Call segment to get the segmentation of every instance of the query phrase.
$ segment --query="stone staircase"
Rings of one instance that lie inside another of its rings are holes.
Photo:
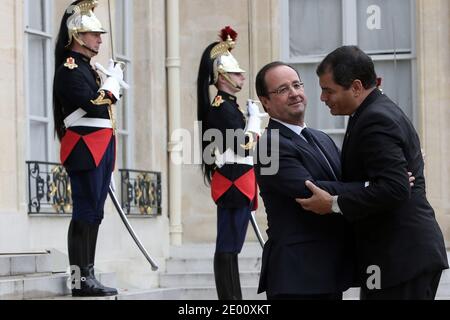
[[[206,300],[213,300],[217,299],[213,271],[214,244],[197,244],[191,245],[187,244],[180,247],[171,247],[171,254],[166,263],[166,271],[160,274],[160,289],[151,290],[135,291],[121,294],[117,299],[121,300]],[[244,300],[266,300],[266,294],[257,295],[257,289],[261,264],[261,256],[262,252],[259,244],[246,242],[242,252],[239,256],[239,264],[243,297]],[[443,300],[450,300],[450,270],[445,270],[442,276],[436,299]],[[359,289],[355,288],[351,288],[344,293],[344,300],[359,300]],[[450,262],[450,252],[449,254],[449,264]]]
[[[40,252],[16,254],[0,254],[0,300],[19,300],[48,299],[62,297],[69,295],[71,291],[67,288],[66,281],[68,276],[63,267],[56,267],[61,264],[56,261],[61,258],[49,251],[47,252]],[[99,273],[97,276],[101,282],[107,285],[115,285],[115,275],[112,273]]]
[[[171,247],[170,256],[166,263],[166,267],[159,275],[159,288],[143,290],[131,289],[119,289],[118,297],[98,298],[81,298],[81,300],[217,300],[213,270],[214,244],[188,244],[181,247]],[[0,300],[32,300],[36,299],[55,300],[73,300],[65,283],[68,276],[64,269],[67,263],[64,259],[51,252],[36,252],[27,254],[0,255]],[[265,294],[257,295],[257,289],[261,264],[261,249],[258,243],[246,243],[239,257],[242,291],[244,300],[266,300]],[[437,294],[437,299],[444,300],[450,300],[450,271],[446,270],[441,277],[441,282]],[[102,283],[108,286],[116,287],[116,278],[114,273],[100,273],[96,276]],[[344,293],[344,300],[357,300],[359,295],[359,289],[351,289]]]
[[[160,288],[152,290],[123,293],[118,298],[119,300],[123,299],[170,300],[217,300],[217,296],[213,271],[214,244],[187,244],[180,247],[171,247],[170,253],[170,257],[166,262],[166,271],[160,274]],[[258,295],[257,290],[261,260],[262,249],[258,243],[245,243],[242,252],[239,256],[239,265],[241,280],[242,291],[244,300],[262,300],[266,299],[265,294]]]

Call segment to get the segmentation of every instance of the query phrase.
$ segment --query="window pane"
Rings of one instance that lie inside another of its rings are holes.
[[[128,166],[127,159],[127,136],[118,134],[120,135],[117,135],[117,140],[118,144],[117,147],[117,151],[116,168],[122,169],[126,169],[127,164]]]
[[[117,129],[122,130],[126,130],[128,129],[126,123],[127,116],[127,112],[126,107],[127,109],[127,103],[126,98],[127,97],[123,96],[120,102],[116,103],[115,108],[114,114],[116,118],[116,121]]]
[[[47,116],[46,105],[46,85],[45,81],[46,79],[45,68],[46,64],[45,53],[45,46],[47,40],[37,36],[32,35],[28,35],[29,39],[28,44],[28,68],[26,76],[28,79],[28,91],[30,115],[45,117]]]
[[[409,60],[395,61],[375,61],[375,66],[378,77],[382,77],[382,90],[390,99],[397,103],[402,110],[407,114],[411,121],[413,121],[413,112],[412,89],[411,63]]]
[[[30,143],[30,154],[31,160],[36,161],[44,161],[44,162],[48,161],[47,142],[48,141],[47,136],[47,124],[42,122],[30,121],[30,135],[29,139]]]
[[[342,117],[332,117],[328,108],[324,103],[320,101],[320,96],[321,92],[317,75],[315,71],[318,66],[315,64],[304,64],[296,66],[301,78],[305,84],[305,91],[308,101],[306,116],[306,122],[308,126],[319,129],[345,129],[345,119]]]
[[[379,0],[357,0],[358,10],[358,42],[360,47],[368,53],[375,52],[406,52],[410,52],[412,47],[411,42],[411,12],[412,8],[410,0],[397,0],[393,1]]]
[[[319,84],[318,78],[315,71],[317,67],[317,64],[304,64],[295,66],[299,73],[301,78],[305,84],[305,93],[308,101],[305,120],[306,124],[310,127],[317,129],[326,131],[339,129],[344,130],[346,129],[345,117],[337,116],[332,116],[329,111],[329,109],[320,99],[321,90]],[[334,134],[329,134],[340,148],[341,147],[344,133],[345,132]]]
[[[330,133],[325,130],[324,132],[326,132],[332,139],[340,151],[341,150],[342,150],[343,143],[345,134],[345,130],[343,133],[336,134],[338,133]],[[342,116],[335,116],[340,118],[344,119],[344,117]]]
[[[290,58],[294,57],[325,54],[330,52],[334,49],[342,44],[342,9],[340,0],[289,0],[289,18],[290,40]]]
[[[125,43],[126,45],[125,36],[126,33],[125,28],[125,16],[127,13],[125,9],[126,8],[125,4],[125,0],[116,0],[116,23],[114,27],[115,29],[114,31],[116,35],[116,39],[117,53],[121,55],[126,55],[126,48]]]
[[[123,103],[122,101],[122,105],[120,111],[120,128],[123,130],[128,130],[127,123],[128,106],[127,99],[124,99]]]
[[[45,0],[26,0],[26,5],[28,9],[28,18],[27,25],[29,28],[41,31],[45,31],[44,16]]]

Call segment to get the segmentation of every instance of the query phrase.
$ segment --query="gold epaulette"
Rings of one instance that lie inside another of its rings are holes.
[[[65,65],[64,63],[64,67],[65,67],[71,70],[78,68],[78,65],[76,63],[74,58],[73,57],[68,57],[70,58],[67,58]]]
[[[224,99],[221,97],[223,96],[217,95],[212,104],[213,107],[219,107],[224,103]]]

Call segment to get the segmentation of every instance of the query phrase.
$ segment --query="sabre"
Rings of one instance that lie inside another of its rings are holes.
[[[110,31],[109,33],[110,39],[111,53],[113,61],[117,64],[121,64],[120,65],[123,71],[125,68],[125,63],[120,61],[118,61],[116,60],[116,56],[114,46],[113,26],[112,21],[112,13],[111,0],[108,0],[108,7],[109,23],[109,27]]]
[[[157,271],[159,268],[156,262],[150,256],[134,231],[127,218],[116,196],[113,188],[111,184],[109,187],[109,194],[118,212],[120,217],[125,225],[127,229],[134,241],[136,243],[140,250],[143,254],[152,267],[152,271]]]
[[[110,33],[109,31],[111,49],[112,53],[112,58],[114,61],[116,60],[114,46],[113,32],[112,21],[112,13],[111,2],[112,1],[108,0],[108,7],[109,23]]]
[[[134,231],[125,214],[119,202],[115,193],[114,182],[113,177],[111,177],[111,182],[109,188],[109,195],[112,200],[115,207],[122,221],[136,244],[151,266],[153,271],[157,271],[159,267],[155,261],[151,257]],[[112,20],[112,13],[111,2],[112,1],[108,0],[108,9],[110,32],[110,42],[112,54],[112,58],[116,64],[119,63],[121,67],[123,71],[126,65],[122,62],[117,62],[114,47],[114,42]],[[108,75],[108,71],[99,65],[96,65],[102,72]],[[126,83],[121,86],[127,87]]]
[[[254,212],[251,212],[251,215],[250,220],[256,235],[262,248],[263,250],[264,248],[265,242],[263,238],[255,218]]]

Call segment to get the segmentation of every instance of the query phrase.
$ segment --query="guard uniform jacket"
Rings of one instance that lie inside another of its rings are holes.
[[[220,132],[221,139],[214,139],[214,145],[220,154],[232,151],[233,155],[236,161],[228,161],[222,166],[217,168],[213,175],[211,185],[212,196],[217,205],[224,208],[238,208],[247,206],[253,202],[253,209],[256,209],[256,180],[252,162],[243,163],[236,159],[244,159],[250,156],[253,148],[253,144],[249,139],[249,135],[245,135],[246,118],[242,110],[237,103],[236,97],[220,90],[210,107],[207,123],[209,129],[217,129],[216,133]]]
[[[68,52],[65,62],[56,69],[54,84],[55,98],[59,101],[58,105],[62,106],[64,119],[80,108],[87,113],[82,118],[88,118],[105,119],[111,121],[111,126],[107,128],[98,127],[76,126],[66,128],[66,132],[61,142],[61,163],[69,170],[75,171],[84,170],[89,170],[98,167],[103,157],[108,146],[112,141],[114,133],[114,126],[110,107],[117,101],[109,91],[100,90],[101,80],[98,74],[92,67],[90,63],[90,59],[79,53],[75,52]]]

